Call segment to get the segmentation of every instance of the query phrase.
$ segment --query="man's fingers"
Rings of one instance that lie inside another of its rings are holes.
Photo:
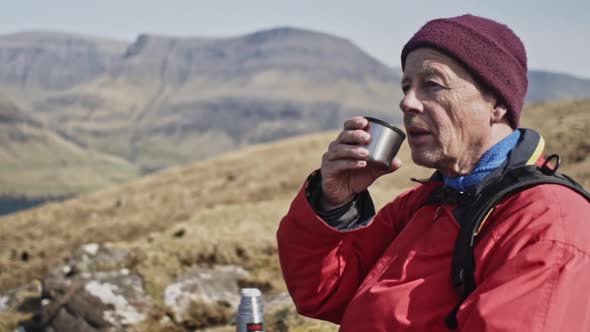
[[[396,157],[392,160],[391,167],[392,171],[394,171],[402,167],[402,161]]]
[[[367,119],[363,117],[357,116],[358,117],[353,117],[353,118],[346,121],[345,121],[344,125],[344,129],[354,130],[355,129],[363,129],[368,125],[368,121]]]
[[[331,161],[339,159],[345,159],[366,160],[368,156],[369,151],[365,147],[353,145],[343,144],[333,144],[330,148],[326,154],[326,160]]]
[[[363,144],[368,144],[370,139],[370,135],[363,128],[367,127],[369,121],[362,117],[355,117],[344,122],[344,129],[338,136],[335,141],[330,143],[329,148],[330,150],[334,145],[343,144],[350,144],[354,145]]]
[[[358,129],[356,130],[345,130],[340,133],[336,140],[336,143],[343,144],[368,144],[370,140],[370,136],[369,133],[363,130]]]

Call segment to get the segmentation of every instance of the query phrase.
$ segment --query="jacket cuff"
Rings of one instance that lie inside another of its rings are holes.
[[[327,211],[322,210],[320,202],[322,193],[321,182],[321,174],[319,170],[315,170],[307,179],[306,196],[310,205],[316,214],[330,226],[338,230],[349,230],[365,226],[370,222],[375,214],[375,208],[368,190],[366,190],[356,195],[353,200],[344,205],[334,209]]]

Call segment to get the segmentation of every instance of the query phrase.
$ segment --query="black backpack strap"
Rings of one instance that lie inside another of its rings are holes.
[[[446,317],[445,322],[449,329],[455,329],[458,324],[456,317],[457,311],[464,300],[474,291],[476,286],[475,277],[475,265],[474,248],[477,236],[480,232],[487,218],[491,215],[497,204],[506,198],[519,192],[540,184],[556,184],[565,186],[575,191],[586,198],[590,203],[590,194],[579,184],[568,176],[555,172],[559,166],[559,156],[553,155],[548,158],[542,167],[531,165],[518,167],[510,170],[497,180],[484,186],[482,190],[474,196],[473,202],[462,215],[465,220],[458,220],[461,226],[456,242],[452,262],[452,285],[460,297],[460,301],[450,314]],[[554,158],[558,159],[555,168],[548,167],[548,163]]]

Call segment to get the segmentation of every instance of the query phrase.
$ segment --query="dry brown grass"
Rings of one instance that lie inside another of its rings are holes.
[[[53,263],[75,247],[86,242],[131,241],[149,233],[164,231],[178,223],[188,221],[196,213],[219,206],[261,201],[292,195],[299,187],[304,174],[316,167],[317,162],[309,161],[299,153],[305,149],[320,150],[321,142],[327,140],[320,135],[314,138],[294,140],[281,147],[270,145],[258,146],[211,161],[198,163],[188,168],[177,168],[139,180],[131,185],[120,186],[85,196],[60,204],[52,204],[14,215],[4,217],[0,223],[0,284],[3,288],[10,287],[40,275],[47,264]],[[30,261],[23,262],[15,258],[25,251],[30,255]],[[294,152],[280,157],[278,151],[284,149]]]
[[[546,156],[557,152],[562,158],[562,171],[572,176],[586,187],[590,188],[590,98],[580,100],[558,101],[532,105],[524,111],[521,126],[535,128],[546,138]]]
[[[194,215],[219,207],[224,209],[231,206],[240,211],[240,204],[289,199],[297,192],[306,176],[318,167],[321,154],[336,133],[332,132],[293,139],[278,143],[254,146],[213,160],[196,163],[191,166],[174,168],[136,181],[129,185],[123,185],[94,193],[60,204],[56,203],[2,218],[0,224],[0,272],[0,284],[2,288],[10,287],[41,275],[48,264],[54,263],[75,247],[88,242],[107,242],[132,241],[150,233],[165,231],[176,224],[191,220]],[[412,184],[408,179],[413,170],[406,166],[397,175],[381,180],[375,188],[376,192],[400,191]],[[13,258],[26,251],[30,258],[26,263]],[[408,151],[404,147],[402,159],[408,160]],[[286,211],[287,204],[283,203],[280,210]],[[240,235],[234,232],[228,238]],[[278,212],[273,222],[278,222]],[[430,171],[422,171],[425,176]]]

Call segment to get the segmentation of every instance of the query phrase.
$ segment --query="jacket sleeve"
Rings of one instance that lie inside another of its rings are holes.
[[[532,332],[573,331],[590,331],[590,260],[589,225],[590,206],[585,199],[566,188],[554,185],[545,185],[533,188],[513,199],[514,204],[506,203],[507,207],[498,220],[503,223],[498,233],[493,233],[493,248],[480,265],[476,278],[478,285],[473,293],[465,300],[457,315],[461,331],[509,331]],[[483,254],[487,249],[482,245],[479,250]]]
[[[279,256],[282,272],[289,292],[300,314],[311,317],[339,323],[345,310],[364,278],[389,244],[401,229],[409,216],[409,209],[402,208],[409,199],[404,194],[381,210],[368,225],[350,230],[340,231],[330,226],[315,213],[306,198],[304,185],[292,203],[287,215],[282,219],[277,234]]]

